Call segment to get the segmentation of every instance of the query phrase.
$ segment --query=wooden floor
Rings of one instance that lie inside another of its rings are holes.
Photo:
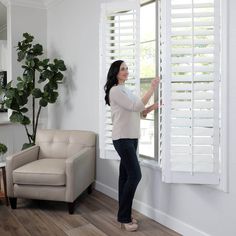
[[[86,193],[81,195],[74,215],[69,215],[67,211],[67,204],[59,202],[28,200],[18,200],[18,206],[16,210],[11,210],[10,207],[5,206],[4,202],[0,200],[0,236],[6,236],[10,235],[17,236],[50,236],[55,235],[62,236],[66,235],[73,236],[123,236],[127,235],[144,236],[180,236],[175,232],[135,211],[133,211],[133,215],[139,220],[139,230],[135,232],[128,232],[121,230],[119,225],[116,220],[117,205],[117,201],[114,200],[98,191],[94,190],[90,196]]]

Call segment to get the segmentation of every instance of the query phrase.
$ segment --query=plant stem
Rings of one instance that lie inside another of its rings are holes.
[[[33,115],[32,114],[33,118],[32,116],[33,130],[33,140],[34,142],[34,137],[35,123],[35,99],[33,95],[32,97],[32,101]],[[34,71],[33,76],[33,88],[35,88],[35,70],[32,71]]]
[[[28,129],[26,125],[24,125],[27,135],[30,145],[31,143],[30,135]]]
[[[35,141],[37,129],[39,117],[41,110],[42,106],[39,106],[38,113],[37,111],[36,123],[35,128],[33,134],[33,141],[35,144]]]

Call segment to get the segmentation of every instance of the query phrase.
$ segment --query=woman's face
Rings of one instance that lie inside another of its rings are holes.
[[[129,71],[128,73],[128,68],[125,62],[123,62],[120,67],[119,74],[118,72],[117,78],[119,83],[123,83],[128,79]]]

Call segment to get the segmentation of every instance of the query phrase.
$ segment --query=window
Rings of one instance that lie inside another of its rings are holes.
[[[156,76],[156,23],[156,1],[149,1],[141,5],[140,12],[140,96],[143,96],[145,92],[149,89],[152,78],[153,80]],[[141,132],[141,136],[139,142],[139,153],[141,157],[152,158],[152,159],[157,158],[157,122],[157,116],[156,112],[152,112],[147,115],[146,119],[141,119],[140,126]],[[153,104],[156,100],[156,93],[150,100],[147,106]]]
[[[227,35],[226,28],[227,23],[224,19],[227,10],[221,11],[226,3],[222,0],[160,0],[152,1],[144,0],[142,6],[137,0],[108,3],[103,5],[101,17],[101,51],[100,116],[100,156],[106,158],[115,158],[111,137],[112,128],[110,111],[104,104],[103,86],[105,82],[105,75],[112,61],[122,57],[131,69],[130,77],[127,85],[137,92],[141,90],[141,94],[146,91],[151,81],[159,72],[154,70],[160,68],[161,80],[158,93],[150,103],[156,101],[163,102],[164,106],[155,113],[150,113],[146,120],[141,120],[141,137],[139,145],[140,156],[157,159],[162,169],[162,178],[164,182],[173,183],[219,184],[222,172],[226,166],[222,154],[227,152],[225,145],[226,127],[227,102],[226,97],[226,71],[223,65],[227,57],[224,35]],[[139,18],[141,22],[140,39],[139,41]],[[158,22],[158,28],[154,23]]]

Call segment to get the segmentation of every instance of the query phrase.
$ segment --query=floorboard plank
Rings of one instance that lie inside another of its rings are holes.
[[[8,208],[0,205],[0,235],[3,236],[13,236],[11,235],[18,236],[30,236],[30,235],[27,231],[17,220],[10,212]]]
[[[79,236],[77,235],[82,236],[109,236],[107,235],[93,225],[91,224],[86,224],[86,225],[76,228],[73,229],[67,232],[68,235],[71,236]]]
[[[45,201],[22,199],[18,199],[17,209],[13,210],[9,207],[5,206],[3,200],[0,204],[0,236],[7,236],[77,236],[130,236],[181,236],[181,235],[159,223],[149,218],[134,210],[133,211],[133,216],[139,220],[139,229],[135,233],[124,231],[126,230],[120,228],[120,224],[118,223],[116,218],[118,207],[117,201],[95,190],[90,195],[85,192],[80,197],[74,214],[72,215],[68,214],[67,204],[62,202]]]
[[[13,210],[12,213],[24,227],[31,235],[38,236],[44,235],[51,236],[57,235],[58,236],[66,236],[66,233],[63,231],[49,219],[45,220],[45,218],[40,215],[38,209],[16,209],[18,210]]]

